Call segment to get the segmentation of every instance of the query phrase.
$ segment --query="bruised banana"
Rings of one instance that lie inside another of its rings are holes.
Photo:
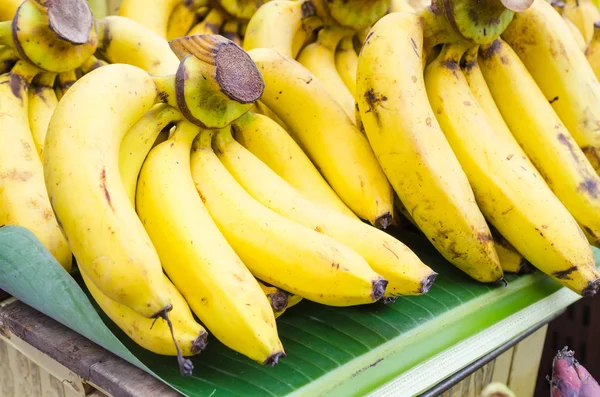
[[[568,18],[564,14],[565,4],[562,0],[559,0],[551,2],[552,7],[561,15],[564,22],[567,26],[573,37],[577,43],[578,47],[583,51],[585,51],[587,44],[581,32],[577,26]]]
[[[58,102],[58,99],[53,88],[56,77],[55,73],[40,73],[33,81],[28,91],[29,109],[29,124],[36,148],[40,157],[43,158],[43,150],[45,138],[50,120]]]
[[[139,67],[154,75],[169,75],[176,72],[180,62],[169,46],[168,42],[162,37],[143,25],[127,18],[118,16],[109,16],[96,21],[99,41],[98,51],[107,62],[114,63],[124,63]]]
[[[102,67],[82,77],[60,101],[50,122],[44,149],[44,172],[47,191],[55,213],[80,267],[106,296],[134,310],[145,317],[152,318],[170,309],[171,303],[164,282],[160,261],[151,242],[127,197],[118,171],[118,151],[123,136],[153,105],[157,97],[157,87],[150,75],[138,68],[120,63]],[[116,107],[127,111],[115,112]]]
[[[578,47],[576,42],[551,6],[543,0],[536,0],[528,10],[515,14],[514,19],[502,36],[517,54],[535,81],[578,145],[583,151],[596,171],[600,173],[600,85],[584,54]]]
[[[282,127],[268,117],[249,112],[232,123],[232,129],[235,139],[288,183],[311,200],[320,205],[348,216],[357,219],[356,215],[344,204],[323,178],[304,152]]]
[[[259,68],[265,81],[265,89],[261,100],[284,121],[308,156],[338,195],[355,214],[380,228],[385,228],[390,224],[392,216],[393,198],[392,190],[366,138],[358,131],[344,111],[328,93],[326,87],[309,71],[293,59],[282,56],[272,49],[256,49],[248,52]]]
[[[0,76],[0,225],[14,225],[24,227],[31,231],[67,271],[71,270],[72,255],[67,242],[61,232],[46,192],[43,167],[34,142],[33,136],[29,127],[29,113],[27,88],[39,70],[19,60],[10,72]]]
[[[372,270],[362,257],[354,251],[331,238],[287,219],[265,207],[249,195],[236,181],[221,163],[211,147],[213,131],[205,130],[197,138],[192,149],[191,162],[192,175],[199,195],[211,216],[229,243],[254,275],[265,282],[318,303],[334,306],[346,306],[371,303],[380,299],[384,294],[388,282]]]
[[[358,56],[354,48],[353,40],[353,36],[347,36],[342,39],[336,51],[335,58],[336,69],[352,96],[354,98],[356,86],[356,76],[358,61]],[[355,115],[355,108],[353,105],[353,110],[351,118],[354,119]],[[354,99],[353,101],[354,106]]]
[[[498,39],[481,51],[479,63],[488,85],[505,121],[522,148],[544,178],[551,189],[583,229],[591,243],[595,245],[600,244],[600,178],[550,105],[517,55],[506,42]]]
[[[389,281],[385,296],[390,297],[402,295],[418,295],[427,293],[433,284],[437,274],[421,262],[419,258],[406,246],[388,234],[362,222],[345,216],[314,203],[301,194],[233,139],[229,130],[223,129],[218,132],[213,143],[215,152],[223,164],[240,185],[255,199],[271,210],[293,221],[331,237],[352,248],[365,259],[372,269]]]
[[[119,151],[119,165],[120,175],[127,194],[133,206],[135,207],[135,197],[138,178],[141,169],[145,159],[161,131],[171,123],[180,121],[183,117],[178,110],[166,104],[157,104],[136,122],[130,130],[125,135],[121,143]]]
[[[317,41],[308,45],[302,50],[297,58],[298,62],[308,69],[315,76],[321,81],[329,93],[343,109],[352,121],[354,118],[354,96],[347,87],[337,70],[335,60],[335,54],[337,46],[344,36],[348,34],[348,30],[333,26],[326,26],[319,31]]]
[[[119,16],[128,18],[145,26],[161,37],[166,38],[170,16],[178,5],[183,0],[123,0],[120,5]]]
[[[593,33],[593,24],[600,19],[600,12],[596,7],[591,0],[564,0],[565,4],[564,15],[576,25],[582,34],[585,41],[587,44],[591,40]]]
[[[467,81],[460,69],[460,61],[466,49],[466,44],[446,45],[436,60],[427,67],[425,77],[428,96],[437,118],[472,187],[479,207],[490,223],[532,264],[562,284],[582,295],[594,294],[599,275],[595,268],[589,245],[573,218],[548,187],[526,156],[515,155],[514,142],[504,140],[495,133],[484,112],[471,92]]]
[[[260,7],[250,20],[245,33],[243,47],[246,51],[258,48],[269,48],[274,50],[286,57],[296,57],[293,48],[294,38],[299,30],[303,29],[302,24],[303,20],[316,15],[316,11],[314,6],[311,1],[305,0],[291,1],[293,0],[275,0],[267,3]]]
[[[142,316],[131,309],[112,300],[102,293],[82,270],[81,275],[90,293],[105,314],[138,345],[154,353],[162,355],[176,356],[177,352],[168,325],[164,319],[150,319]],[[206,347],[208,334],[202,326],[196,322],[184,298],[166,276],[162,276],[173,306],[169,317],[173,324],[174,335],[183,356],[190,356],[199,354]]]
[[[164,269],[177,288],[184,296],[194,312],[213,335],[225,345],[265,365],[276,365],[279,358],[286,356],[277,334],[274,316],[267,299],[254,278],[227,242],[213,221],[195,189],[190,170],[190,153],[192,142],[201,129],[187,121],[180,121],[170,138],[153,149],[144,163],[140,176],[136,198],[137,212],[156,248]]]
[[[594,34],[592,39],[587,47],[585,51],[586,58],[590,65],[596,77],[596,78],[600,79],[600,21],[594,23]]]
[[[449,261],[475,279],[484,282],[495,282],[502,279],[503,274],[488,226],[477,205],[467,178],[440,127],[428,99],[423,78],[422,50],[423,36],[421,23],[417,14],[393,13],[384,17],[374,25],[359,58],[357,81],[357,98],[366,133],[379,161],[398,196],[419,227],[440,253]]]

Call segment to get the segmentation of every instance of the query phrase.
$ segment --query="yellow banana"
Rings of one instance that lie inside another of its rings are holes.
[[[358,217],[347,207],[330,187],[294,140],[287,133],[284,129],[271,119],[265,116],[249,112],[232,123],[232,130],[235,138],[248,150],[296,189],[301,192],[311,200],[320,205],[356,219]]]
[[[157,96],[157,87],[149,74],[133,66],[115,64],[102,67],[82,77],[66,94],[58,104],[49,126],[44,149],[44,172],[47,191],[58,221],[71,247],[79,265],[102,292],[110,298],[149,318],[165,312],[172,306],[164,284],[160,261],[152,243],[130,203],[120,177],[118,166],[118,151],[123,136],[153,105]]]
[[[170,138],[151,151],[142,168],[136,199],[137,212],[153,242],[161,259],[163,267],[177,288],[184,296],[194,312],[213,335],[227,346],[265,365],[275,365],[280,358],[285,356],[277,334],[273,312],[265,296],[255,279],[229,245],[211,218],[196,191],[190,172],[190,151],[193,140],[200,131],[198,127],[186,121],[181,121]]]
[[[162,130],[171,123],[180,121],[183,117],[179,111],[169,105],[163,104],[157,104],[136,122],[130,130],[125,135],[120,145],[119,154],[119,165],[120,175],[128,197],[135,209],[135,196],[139,173],[146,158]]]
[[[58,74],[56,79],[55,90],[56,96],[59,101],[69,88],[76,82],[77,78],[75,70],[64,72]]]
[[[123,0],[119,10],[119,16],[126,17],[143,25],[162,37],[166,39],[169,19],[173,11],[182,0]]]
[[[3,74],[9,72],[19,58],[16,50],[4,45],[0,45],[0,74]]]
[[[81,65],[79,69],[80,69],[81,73],[84,75],[100,67],[105,66],[108,64],[107,62],[99,59],[94,56],[92,56]]]
[[[219,8],[212,8],[202,21],[197,24],[193,27],[190,30],[187,34],[189,36],[204,34],[219,34],[221,27],[227,18],[227,14]]]
[[[154,353],[162,355],[176,356],[177,352],[167,322],[163,319],[150,319],[142,316],[131,309],[112,300],[102,293],[82,270],[81,275],[90,293],[105,314],[138,345]],[[190,356],[199,354],[206,347],[208,334],[202,326],[196,322],[185,299],[166,276],[162,276],[170,298],[173,303],[173,308],[169,317],[173,324],[174,334],[183,356]]]
[[[390,13],[399,12],[415,12],[414,8],[411,6],[407,0],[391,0],[390,8],[388,12]]]
[[[187,33],[199,20],[197,11],[204,6],[205,0],[194,0],[192,1],[180,1],[175,7],[170,15],[167,27],[166,36],[165,36],[168,41],[179,37],[185,36]]]
[[[29,229],[67,271],[71,270],[72,255],[67,242],[60,231],[45,189],[42,163],[36,149],[33,137],[29,125],[29,113],[27,87],[39,70],[30,66],[23,61],[19,61],[10,72],[0,76],[0,225],[15,225]]]
[[[56,74],[52,73],[41,73],[33,81],[28,91],[29,109],[29,123],[38,154],[42,159],[45,138],[50,120],[58,102],[58,100],[53,88]]]
[[[118,16],[109,16],[95,22],[98,29],[99,45],[98,50],[105,60],[111,63],[124,63],[139,67],[154,75],[169,75],[175,73],[179,65],[179,60],[171,50],[166,40],[143,25],[127,18]]]
[[[599,244],[600,234],[600,179],[544,96],[514,50],[505,41],[497,40],[483,50],[480,56],[480,65],[491,92],[509,128],[523,149],[556,195],[581,226],[592,244]],[[510,98],[502,97],[510,92]],[[524,252],[515,244],[519,252]]]
[[[600,79],[600,21],[594,23],[594,34],[592,39],[588,45],[585,51],[586,58],[592,69],[596,77],[596,78]]]
[[[267,285],[259,280],[257,280],[258,283],[268,300],[275,316],[279,313],[285,311],[288,305],[288,293],[276,287],[269,285]]]
[[[342,39],[337,49],[335,56],[335,62],[337,70],[344,83],[350,92],[353,98],[355,97],[356,79],[356,74],[358,62],[358,56],[354,48],[353,36],[347,36]],[[352,111],[351,119],[355,119],[355,105]],[[354,104],[354,100],[351,102]]]
[[[198,137],[192,150],[191,161],[192,176],[199,194],[211,216],[225,237],[255,277],[277,287],[319,303],[334,306],[345,306],[370,303],[379,300],[384,294],[387,281],[373,271],[357,253],[333,239],[285,218],[265,207],[253,198],[238,184],[221,163],[211,147],[212,130],[205,130]]]
[[[499,281],[503,275],[488,226],[477,205],[467,178],[443,133],[428,102],[422,70],[423,35],[419,15],[407,13],[392,13],[379,20],[372,29],[359,58],[357,81],[357,98],[366,133],[379,161],[398,196],[425,235],[445,258],[475,279],[485,283]]]
[[[591,0],[564,0],[565,2],[564,15],[576,25],[582,34],[585,41],[587,44],[591,40],[593,33],[593,24],[600,19],[600,11],[595,6]],[[541,2],[545,0],[537,0]]]
[[[587,44],[581,32],[573,22],[568,18],[564,15],[565,3],[561,0],[551,2],[552,7],[561,15],[564,22],[567,26],[573,37],[577,43],[578,47],[583,51],[585,51]]]
[[[503,272],[522,274],[528,272],[529,269],[527,260],[495,229],[491,225],[489,228],[494,240],[494,247],[497,253]],[[418,226],[408,211],[403,205],[398,197],[396,195],[395,202],[395,207],[399,213],[403,215],[404,218],[418,230],[420,231]]]
[[[242,40],[238,33],[238,29],[239,23],[235,20],[227,20],[223,25],[221,29],[221,33],[220,34],[240,46],[242,46]]]
[[[508,242],[493,226],[489,226],[495,242],[495,248],[498,254],[502,268],[505,273],[510,273],[521,274],[530,273],[531,270],[529,262],[516,249],[513,245]]]
[[[265,116],[275,122],[287,133],[288,128],[282,120],[271,110],[263,103],[260,101],[254,102],[254,106],[251,110],[257,114]]]
[[[362,222],[345,216],[314,203],[309,200],[233,139],[229,130],[223,129],[215,136],[213,144],[215,152],[223,164],[240,185],[255,199],[271,210],[293,221],[331,237],[352,248],[365,259],[372,269],[389,281],[385,296],[390,297],[401,295],[418,295],[426,293],[433,284],[436,274],[428,267],[406,246],[388,234]]]
[[[0,21],[5,21],[12,20],[17,11],[18,8],[24,0],[2,0],[0,3]]]
[[[323,27],[324,23],[322,18],[318,15],[315,15],[302,19],[302,27],[295,33],[292,44],[292,55],[295,59],[302,49],[309,44],[316,41],[317,34],[319,28]]]
[[[335,60],[335,55],[336,49],[340,41],[348,32],[341,28],[333,26],[326,26],[320,30],[317,37],[317,41],[306,46],[300,53],[297,60],[322,82],[328,92],[343,109],[351,120],[354,120],[354,97],[337,70]]]
[[[283,120],[309,157],[337,194],[355,214],[377,226],[384,228],[389,225],[392,217],[393,196],[391,188],[366,138],[356,128],[343,110],[328,93],[324,85],[309,71],[293,59],[282,56],[272,49],[256,49],[249,52],[262,74],[266,86],[261,100]]]
[[[267,48],[274,49],[282,55],[288,57],[295,57],[296,54],[293,49],[294,38],[297,32],[302,29],[302,24],[303,20],[316,15],[316,11],[311,1],[305,0],[292,1],[290,0],[277,0],[268,2],[260,7],[250,20],[247,27],[244,39],[243,47],[246,51],[258,48]],[[298,50],[297,44],[295,49]]]
[[[600,85],[584,55],[553,8],[543,0],[536,0],[528,10],[515,14],[514,19],[502,36],[518,55],[541,90],[573,137],[596,171],[600,173]]]
[[[243,0],[218,0],[218,3],[225,11],[236,19],[249,20],[252,16],[263,4],[270,0],[255,0],[251,1]]]
[[[472,187],[479,207],[489,221],[529,262],[562,284],[581,294],[588,294],[588,286],[600,281],[588,243],[573,218],[540,177],[526,156],[514,156],[513,142],[505,141],[495,133],[484,112],[471,92],[467,81],[460,69],[460,61],[466,49],[464,44],[445,46],[440,55],[426,70],[425,79],[429,99],[440,125],[464,170]]]

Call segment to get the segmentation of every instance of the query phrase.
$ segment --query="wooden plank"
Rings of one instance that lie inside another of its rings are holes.
[[[509,376],[508,386],[518,397],[532,397],[535,391],[536,381],[541,359],[547,328],[547,324],[514,347],[514,351],[511,368]]]
[[[93,385],[97,386],[114,397],[136,397],[159,396],[169,397],[180,396],[180,394],[142,370],[130,364],[87,339],[52,319],[40,313],[21,302],[16,301],[0,309],[0,328],[4,327],[13,334],[54,359]]]
[[[502,354],[496,358],[494,370],[492,378],[492,382],[499,382],[504,384],[508,384],[509,377],[514,351],[514,347],[506,351]]]

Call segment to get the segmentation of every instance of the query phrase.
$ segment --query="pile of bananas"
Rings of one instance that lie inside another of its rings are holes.
[[[484,6],[476,0],[435,1],[430,6],[418,0],[256,0],[125,0],[121,3],[75,0],[1,0],[0,5],[0,112],[0,225],[17,225],[30,229],[68,272],[74,255],[81,276],[100,308],[138,344],[155,353],[177,356],[182,374],[190,374],[194,365],[185,358],[205,349],[209,330],[220,342],[264,365],[274,365],[285,355],[274,319],[303,298],[330,306],[360,305],[428,292],[438,275],[401,242],[382,230],[392,225],[417,227],[446,259],[474,279],[486,283],[502,283],[504,272],[520,273],[532,265],[579,294],[593,296],[600,287],[600,279],[589,244],[600,244],[600,84],[593,71],[600,70],[600,15],[594,4],[580,1],[550,4],[542,0],[495,0]]]

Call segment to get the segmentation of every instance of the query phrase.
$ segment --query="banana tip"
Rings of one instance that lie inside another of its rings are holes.
[[[433,286],[438,273],[433,272],[432,274],[431,274],[422,281],[420,291],[418,291],[422,294],[426,294],[431,288]]]
[[[371,296],[373,300],[373,301],[377,301],[381,299],[384,295],[386,288],[388,284],[388,280],[382,279],[384,278],[380,278],[378,279],[373,281],[372,284],[372,292]]]
[[[387,229],[387,227],[391,225],[393,220],[391,213],[387,212],[379,217],[374,221],[374,226],[378,228],[383,230]]]
[[[498,279],[495,281],[491,283],[498,286],[508,287],[508,283],[503,276]]]
[[[585,297],[592,297],[596,295],[600,286],[600,278],[594,280],[589,282],[587,286],[583,289],[582,294]]]
[[[288,304],[288,298],[286,294],[282,292],[276,292],[278,293],[271,294],[270,297],[270,301],[272,308],[275,312],[279,312],[282,311],[287,308]]]
[[[392,297],[383,297],[379,302],[383,303],[384,304],[389,304],[394,303],[397,299],[398,298],[394,296]]]
[[[196,355],[202,352],[206,347],[208,343],[207,338],[208,340],[208,334],[206,331],[202,331],[199,335],[192,343],[191,350],[192,354]]]
[[[283,352],[277,352],[273,354],[272,354],[265,359],[263,363],[263,365],[272,367],[278,364],[279,359],[287,357],[285,356],[287,355]]]

